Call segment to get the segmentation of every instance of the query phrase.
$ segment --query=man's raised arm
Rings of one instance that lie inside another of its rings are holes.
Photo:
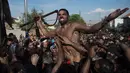
[[[48,31],[46,30],[45,25],[43,25],[41,20],[40,18],[37,22],[37,24],[39,28],[40,31],[41,29],[41,34],[47,37],[54,37],[56,34],[56,30]]]
[[[75,30],[80,31],[84,31],[86,33],[94,33],[99,30],[101,29],[112,20],[116,18],[128,10],[128,8],[125,8],[121,10],[119,9],[116,10],[107,16],[104,20],[100,22],[95,24],[96,25],[91,26],[83,25],[76,23],[72,26]]]

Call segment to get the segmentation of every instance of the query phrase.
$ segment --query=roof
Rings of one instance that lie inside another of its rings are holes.
[[[129,17],[130,19],[130,13],[127,14],[121,18],[125,18]]]
[[[126,16],[125,14],[125,17],[129,17],[130,15],[130,14],[129,12]]]

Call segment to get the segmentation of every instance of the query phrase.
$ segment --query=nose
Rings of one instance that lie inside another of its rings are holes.
[[[59,20],[62,16],[60,15],[58,16]]]
[[[63,16],[60,16],[60,18],[63,18]]]

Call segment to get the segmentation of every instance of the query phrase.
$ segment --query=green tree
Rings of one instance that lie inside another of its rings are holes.
[[[79,22],[77,23],[85,24],[85,22],[83,18],[78,14],[72,14],[69,19],[69,22]]]
[[[33,20],[35,16],[42,15],[43,15],[43,10],[40,11],[42,12],[38,12],[34,7],[29,14],[28,12],[27,15],[27,21],[32,21]],[[26,30],[30,28],[33,24],[32,22],[31,24],[29,24],[21,28],[22,30]],[[24,22],[25,13],[23,13],[21,21],[19,24],[19,26],[25,23]],[[32,28],[35,27],[34,25]]]
[[[82,24],[86,24],[86,23],[82,17],[78,14],[72,14],[69,19],[70,24],[71,23],[76,22]],[[80,42],[81,40],[84,44],[85,43],[86,37],[87,36],[83,33],[79,32],[80,34]]]

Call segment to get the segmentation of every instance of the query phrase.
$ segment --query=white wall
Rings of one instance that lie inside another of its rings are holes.
[[[116,19],[110,22],[110,26],[112,27],[113,23],[116,28],[118,24],[123,24],[124,23],[123,19],[119,18],[116,18]]]
[[[124,19],[118,18],[116,19],[115,20],[115,27],[119,24],[123,24],[124,23],[123,20]]]
[[[16,36],[18,40],[21,34],[24,36],[25,36],[25,31],[23,31],[15,26],[13,26],[14,30],[10,29],[12,30],[6,29],[7,36],[9,33],[14,33],[12,34],[16,35]],[[15,25],[15,24],[14,23],[14,25]]]

